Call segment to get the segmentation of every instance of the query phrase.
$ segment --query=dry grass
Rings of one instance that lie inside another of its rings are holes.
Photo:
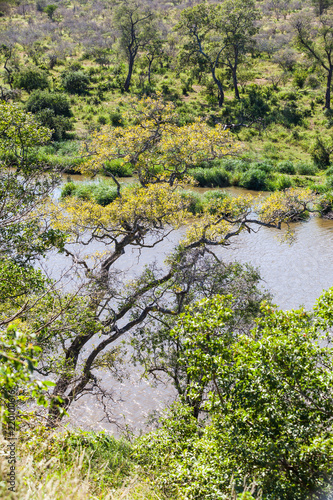
[[[118,489],[103,490],[103,493],[96,496],[96,486],[90,476],[90,471],[83,467],[83,463],[85,456],[85,450],[75,457],[70,467],[64,467],[56,457],[48,458],[47,456],[38,463],[24,446],[18,447],[17,454],[15,493],[8,489],[7,474],[9,470],[9,465],[4,452],[7,442],[0,436],[0,500],[128,500],[163,500],[142,478],[137,475],[127,480],[125,485]]]

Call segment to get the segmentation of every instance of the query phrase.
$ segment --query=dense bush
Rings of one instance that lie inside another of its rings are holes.
[[[214,167],[212,168],[199,168],[191,169],[189,173],[198,183],[200,187],[225,187],[230,186],[230,176],[227,171],[220,167]]]
[[[240,124],[244,125],[258,121],[264,123],[270,120],[271,109],[274,104],[274,98],[270,90],[266,87],[262,87],[252,84],[247,87],[246,95],[239,100],[235,100],[225,104],[225,105],[221,112],[225,122],[228,124],[232,123],[235,124]]]
[[[115,127],[120,127],[124,125],[124,121],[121,113],[119,112],[111,112],[109,116],[110,116],[110,120],[111,124]]]
[[[39,112],[36,115],[41,124],[47,127],[52,130],[53,130],[52,137],[53,140],[61,140],[65,138],[67,131],[73,130],[73,125],[70,118],[63,116],[55,114],[54,110],[50,109],[44,109]]]
[[[254,190],[264,190],[264,191],[269,189],[269,177],[267,173],[263,170],[257,167],[251,167],[250,169],[242,174],[239,184],[247,189]]]
[[[87,93],[90,81],[88,76],[82,71],[71,71],[63,73],[62,78],[62,84],[64,88],[68,93],[81,95]]]
[[[332,141],[329,141],[317,136],[315,141],[311,148],[311,155],[314,162],[317,167],[323,169],[330,165],[330,158],[333,150]]]
[[[277,163],[276,168],[277,171],[284,174],[295,175],[296,171],[294,164],[290,161],[289,160],[285,161],[281,161]]]
[[[301,88],[303,88],[307,78],[307,71],[303,69],[298,69],[294,74],[293,83],[296,87]]]
[[[68,117],[72,116],[69,100],[65,94],[57,92],[41,91],[36,91],[31,94],[26,104],[26,109],[32,113],[36,113],[42,110],[47,109],[52,109],[56,115],[60,115]]]
[[[26,104],[26,109],[31,112],[35,113],[39,121],[45,126],[53,130],[52,138],[55,140],[65,139],[67,131],[72,130],[73,126],[70,119],[71,115],[70,104],[65,94],[45,91],[39,91],[37,90],[32,93]]]
[[[315,500],[332,498],[333,489],[332,432],[331,423],[333,350],[325,344],[331,344],[333,288],[322,295],[311,313],[304,310],[281,311],[267,302],[262,304],[260,317],[250,334],[235,334],[233,329],[228,329],[228,323],[232,317],[232,295],[219,295],[204,299],[188,308],[170,334],[181,345],[182,361],[192,382],[188,392],[194,398],[202,397],[202,388],[207,383],[209,388],[205,402],[203,419],[194,419],[192,407],[179,403],[162,420],[159,428],[138,440],[135,447],[135,456],[152,475],[153,480],[173,498],[200,500],[209,499],[251,498],[251,496],[236,496],[242,493],[242,478],[254,479],[258,489],[252,491],[256,496],[261,489],[260,498],[272,500]],[[235,495],[231,495],[229,489],[232,482]]]
[[[300,175],[315,175],[317,172],[318,171],[315,165],[313,165],[310,163],[303,163],[301,162],[296,165],[296,167],[297,173]]]
[[[131,164],[129,163],[125,163],[121,160],[115,159],[117,160],[114,160],[106,161],[104,167],[106,172],[105,173],[107,176],[108,172],[118,177],[128,177],[132,176],[133,172],[133,168]]]
[[[14,77],[13,85],[17,88],[26,90],[29,93],[37,89],[43,90],[48,88],[49,84],[47,74],[43,71],[37,68],[28,68],[16,73]]]
[[[273,190],[278,190],[278,191],[290,188],[293,184],[292,178],[291,178],[287,175],[280,175],[274,183],[272,183],[272,186]]]

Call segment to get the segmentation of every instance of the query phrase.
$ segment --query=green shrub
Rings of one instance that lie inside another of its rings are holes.
[[[284,174],[295,175],[296,171],[294,164],[289,160],[285,160],[287,161],[281,161],[277,163],[276,169],[277,171]]]
[[[248,162],[247,162],[243,160],[231,158],[229,158],[221,161],[221,167],[222,167],[228,172],[232,172],[238,170],[243,171],[248,169]]]
[[[296,101],[297,99],[297,93],[293,91],[280,91],[278,95],[279,99],[287,101]]]
[[[274,169],[273,167],[273,163],[268,160],[261,162],[256,162],[252,164],[251,164],[250,168],[253,169],[257,169],[261,170],[267,174],[268,174],[272,173]]]
[[[199,194],[192,191],[183,191],[181,194],[182,198],[188,202],[189,203],[188,208],[188,209],[191,213],[195,215],[199,213],[202,213],[203,209],[203,202],[202,198]]]
[[[71,117],[72,115],[70,108],[70,104],[66,95],[62,93],[58,92],[41,91],[37,90],[31,94],[26,104],[26,109],[32,113],[36,113],[42,110],[47,109],[52,109],[55,115],[60,115],[68,117]]]
[[[287,175],[280,175],[276,181],[274,186],[276,190],[282,190],[290,188],[293,184],[293,182],[291,178]]]
[[[314,162],[317,167],[323,169],[330,165],[330,157],[332,153],[333,149],[332,145],[332,141],[329,141],[317,136],[315,141],[311,148],[311,155]]]
[[[49,84],[47,74],[43,71],[37,68],[32,67],[23,70],[15,74],[13,83],[14,87],[25,90],[30,93],[34,90],[40,89],[41,90],[48,88]]]
[[[227,171],[220,167],[216,167],[214,168],[199,168],[191,169],[189,173],[198,183],[200,187],[223,187],[230,186],[230,177]]]
[[[260,191],[261,190],[268,190],[269,186],[269,179],[268,175],[264,170],[257,168],[250,168],[248,171],[243,173],[240,179],[239,185],[247,189],[256,190]]]
[[[57,141],[65,138],[67,131],[72,130],[73,126],[70,119],[71,113],[69,102],[65,94],[60,93],[36,90],[30,96],[26,104],[26,109],[36,115],[41,124],[53,130],[52,138]]]
[[[65,138],[68,131],[73,129],[73,125],[70,119],[67,117],[56,115],[55,114],[54,110],[50,109],[44,109],[37,113],[36,112],[36,116],[40,123],[53,131],[52,135],[52,139],[58,141]]]
[[[119,112],[111,112],[109,116],[110,116],[110,120],[111,124],[115,127],[120,127],[124,126],[124,121],[121,113]]]
[[[100,115],[97,120],[99,124],[104,125],[106,124],[108,120],[106,119],[108,118],[102,115]]]
[[[333,189],[333,175],[326,177],[326,181],[325,185],[326,189]]]
[[[73,196],[79,199],[86,200],[93,200],[100,205],[106,206],[113,202],[117,197],[117,188],[113,185],[111,185],[105,181],[102,181],[98,183],[75,183],[71,181],[63,185],[61,192],[61,197]]]
[[[328,192],[330,193],[325,193],[325,195],[321,197],[319,202],[318,204],[318,208],[320,211],[321,215],[325,218],[331,218],[331,216],[333,212],[333,192]],[[333,176],[326,180],[328,181],[325,187],[328,188],[332,189],[333,183]]]
[[[57,11],[58,6],[53,4],[48,4],[43,10],[48,16],[52,21],[54,16],[56,9]]]
[[[62,84],[64,88],[68,93],[82,95],[88,92],[89,81],[89,77],[82,71],[71,71],[63,73],[62,78]]]
[[[117,192],[117,188],[106,183],[100,182],[94,190],[93,193],[93,197],[94,199],[99,205],[106,206],[110,204],[116,199],[118,195]]]
[[[313,75],[309,75],[306,80],[305,84],[311,88],[314,89],[318,88],[320,86],[320,82],[319,82],[318,78]]]
[[[303,163],[301,162],[297,164],[296,167],[297,174],[302,175],[316,175],[317,171],[318,171],[315,165],[307,163]]]
[[[117,160],[113,160],[107,161],[105,163],[106,176],[108,171],[109,172],[118,177],[131,177],[133,173],[133,168],[131,164],[129,163],[125,163],[121,160],[115,159]]]
[[[93,187],[89,185],[80,183],[76,187],[75,191],[73,191],[73,194],[79,199],[81,199],[87,201],[92,200],[93,196]]]
[[[286,104],[285,105],[280,111],[281,118],[278,120],[287,127],[289,127],[292,125],[296,126],[301,124],[303,120],[303,115],[297,103],[293,102]]]
[[[61,197],[64,198],[70,196],[72,196],[75,192],[76,188],[76,184],[72,181],[69,181],[71,182],[67,182],[65,185],[64,184],[61,190]]]
[[[214,201],[220,201],[231,196],[227,192],[218,190],[220,191],[209,191],[205,193],[204,192],[203,198],[202,196],[204,205],[208,205],[209,209],[209,213],[215,214],[216,210],[216,209],[214,205]]]
[[[302,69],[298,69],[294,74],[293,82],[294,86],[298,87],[299,88],[303,88],[306,80],[307,78],[307,71],[306,71]]]

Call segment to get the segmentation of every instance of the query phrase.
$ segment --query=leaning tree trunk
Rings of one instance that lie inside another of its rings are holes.
[[[234,47],[234,64],[231,66],[233,83],[234,88],[235,96],[236,99],[240,99],[240,96],[238,86],[237,72],[238,64],[238,46]]]
[[[151,68],[153,60],[152,59],[148,59],[149,62],[148,67],[148,84],[151,85]]]
[[[213,79],[217,86],[219,90],[219,107],[223,107],[222,106],[224,102],[224,92],[222,84],[218,79],[216,76],[215,72],[215,68],[212,68],[212,73]]]
[[[328,72],[327,79],[327,83],[325,99],[325,109],[331,110],[331,89],[332,79],[333,69],[333,65],[331,65]]]
[[[238,87],[237,72],[236,67],[233,67],[232,72],[233,84],[234,88],[235,96],[236,99],[240,99],[240,96]]]
[[[135,57],[134,55],[130,55],[129,62],[128,72],[124,86],[125,93],[126,92],[128,92],[130,87],[131,79],[133,71]]]

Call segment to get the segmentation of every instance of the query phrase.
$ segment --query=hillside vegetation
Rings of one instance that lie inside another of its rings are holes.
[[[246,163],[221,167],[227,172],[223,181],[216,180],[212,174],[206,181],[199,171],[192,171],[200,185],[240,185],[247,188],[268,190],[283,189],[291,185],[319,187],[325,183],[324,171],[329,167],[333,145],[331,131],[331,106],[326,94],[327,81],[330,76],[333,27],[329,2],[286,0],[248,2],[240,1],[207,4],[193,3],[189,6],[181,3],[90,2],[22,3],[18,6],[3,4],[1,23],[2,97],[16,100],[28,110],[36,114],[41,123],[53,129],[53,143],[40,151],[40,158],[52,165],[60,164],[69,172],[73,172],[78,161],[79,143],[104,126],[125,127],[129,124],[129,96],[153,95],[158,92],[177,106],[180,124],[188,124],[199,118],[212,125],[220,123],[227,127],[244,146],[242,156]],[[130,170],[121,173],[116,165],[114,172],[118,175],[130,175]],[[191,15],[196,20],[195,30],[191,25]],[[250,174],[244,176],[244,170],[250,170]]]

